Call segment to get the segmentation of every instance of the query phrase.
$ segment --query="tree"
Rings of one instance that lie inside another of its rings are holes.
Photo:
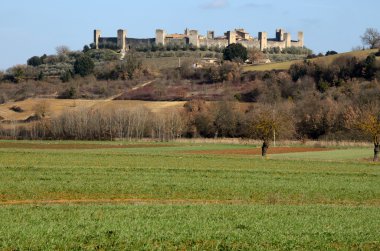
[[[93,73],[94,68],[95,66],[93,60],[89,57],[85,55],[81,55],[75,62],[74,65],[74,71],[75,73],[80,75],[83,77]]]
[[[262,148],[262,156],[265,157],[267,156],[267,152],[269,148],[271,140],[280,137],[289,137],[293,134],[294,128],[293,118],[289,115],[291,110],[291,109],[288,103],[281,104],[281,109],[277,109],[273,106],[264,105],[255,107],[249,115],[250,117],[248,123],[248,137],[259,139],[263,141]]]
[[[68,54],[70,52],[70,48],[68,46],[62,45],[61,46],[57,46],[56,49],[57,54],[60,55]]]
[[[254,48],[248,50],[248,58],[252,63],[256,63],[265,58],[265,55],[260,49]]]
[[[83,48],[82,52],[85,53],[89,51],[90,50],[92,49],[87,45],[86,44]]]
[[[239,119],[238,118],[238,109],[236,109],[235,105],[236,104],[232,102],[223,101],[216,103],[215,111],[214,120],[213,124],[217,135],[223,137],[235,137],[237,133]]]
[[[333,50],[330,51],[327,51],[325,55],[325,56],[334,55],[338,54],[339,53]]]
[[[373,54],[371,54],[365,59],[364,64],[364,77],[368,80],[372,80],[374,77],[376,73],[377,68],[376,65],[376,56]]]
[[[261,146],[262,152],[262,157],[266,157],[267,156],[267,152],[270,145],[271,140],[274,136],[275,131],[278,131],[278,129],[280,125],[275,119],[272,115],[272,111],[262,110],[257,112],[255,117],[251,125],[251,135],[263,141],[262,148]]]
[[[18,83],[24,80],[26,73],[27,67],[24,65],[17,65],[8,69],[7,72],[9,74],[12,76],[13,76],[13,82]]]
[[[364,45],[368,45],[371,49],[378,48],[380,45],[380,34],[378,30],[374,28],[367,28],[365,32],[361,38],[362,42]]]
[[[372,140],[374,144],[374,156],[373,161],[376,162],[379,160],[380,144],[380,113],[379,111],[368,107],[362,110],[361,117],[358,121],[358,128],[363,132],[372,138]],[[375,106],[370,106],[373,107]]]
[[[27,65],[32,66],[36,66],[34,67],[41,65],[43,63],[41,58],[37,56],[34,56],[32,57],[27,60]]]
[[[127,75],[128,79],[133,79],[136,73],[136,71],[141,69],[142,67],[142,62],[140,58],[138,58],[137,54],[133,52],[129,52],[126,57],[123,63],[119,64],[118,69],[119,67],[119,71],[124,74],[125,72]]]
[[[240,61],[245,62],[248,58],[248,52],[246,48],[243,45],[234,43],[235,44],[231,44],[225,48],[223,52],[223,56],[224,60],[235,61]]]
[[[71,70],[67,70],[61,74],[60,78],[63,83],[69,82],[72,79],[73,75]]]
[[[42,101],[38,103],[33,106],[33,110],[34,110],[36,116],[40,118],[44,118],[46,115],[48,111],[48,105],[46,101]]]

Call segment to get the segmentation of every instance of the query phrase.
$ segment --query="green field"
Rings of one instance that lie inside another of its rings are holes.
[[[119,142],[25,142],[21,144],[10,141],[2,141],[0,147],[0,250],[69,250],[73,249],[130,250],[292,250],[332,249],[380,250],[380,165],[368,161],[373,151],[369,148],[333,149],[317,152],[274,154],[265,159],[255,155],[227,154],[231,150],[256,148],[251,145],[208,144],[192,143],[137,143],[131,144]],[[126,148],[105,148],[105,146],[125,144]],[[207,154],[208,150],[220,150],[222,154]]]

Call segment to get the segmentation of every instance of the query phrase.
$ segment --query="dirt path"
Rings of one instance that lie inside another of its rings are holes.
[[[153,82],[155,81],[154,80],[150,81],[146,82],[147,83],[140,84],[130,89],[133,91],[139,89],[148,85],[152,83]]]

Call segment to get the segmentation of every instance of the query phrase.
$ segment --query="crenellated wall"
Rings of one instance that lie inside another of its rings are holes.
[[[260,41],[258,40],[240,40],[242,41],[237,41],[237,43],[241,44],[245,47],[249,49],[254,48],[260,48]]]
[[[184,34],[167,34],[165,30],[161,29],[157,29],[155,33],[155,38],[140,39],[134,38],[127,38],[127,31],[121,29],[117,31],[117,37],[101,37],[101,30],[94,30],[94,44],[97,49],[104,43],[114,44],[114,46],[121,50],[146,45],[151,45],[153,44],[166,46],[167,45],[177,45],[181,46],[188,45],[192,45],[196,47],[215,47],[224,48],[231,44],[236,43],[241,44],[248,48],[256,48],[263,50],[277,47],[282,49],[294,46],[295,47],[304,47],[304,32],[298,32],[298,40],[291,40],[291,34],[282,29],[276,29],[275,38],[268,38],[267,32],[259,32],[258,38],[255,38],[243,29],[237,29],[228,31],[222,36],[216,38],[214,31],[208,31],[206,36],[200,35],[198,31],[186,29]]]
[[[203,38],[199,40],[200,47],[205,47],[210,48],[214,47],[223,48],[227,47],[229,45],[228,43],[228,39],[213,39]]]

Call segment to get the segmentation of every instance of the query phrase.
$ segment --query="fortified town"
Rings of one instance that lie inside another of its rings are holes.
[[[276,48],[276,47],[282,49],[290,47],[304,47],[304,36],[303,32],[298,32],[297,40],[292,40],[291,34],[282,29],[277,29],[276,32],[275,38],[268,38],[268,32],[259,32],[257,38],[253,37],[244,29],[237,29],[225,32],[222,36],[216,36],[214,31],[208,31],[206,35],[202,35],[196,30],[185,29],[184,34],[168,34],[164,29],[156,29],[155,38],[127,38],[127,30],[119,29],[117,32],[117,37],[101,37],[101,30],[94,30],[94,45],[96,49],[102,48],[105,44],[113,46],[123,51],[139,46],[150,45],[160,45],[165,46],[170,45],[189,46],[193,46],[197,48],[204,47],[208,48],[215,47],[223,48],[234,43],[239,43],[248,48],[257,48],[263,51],[267,49]]]

